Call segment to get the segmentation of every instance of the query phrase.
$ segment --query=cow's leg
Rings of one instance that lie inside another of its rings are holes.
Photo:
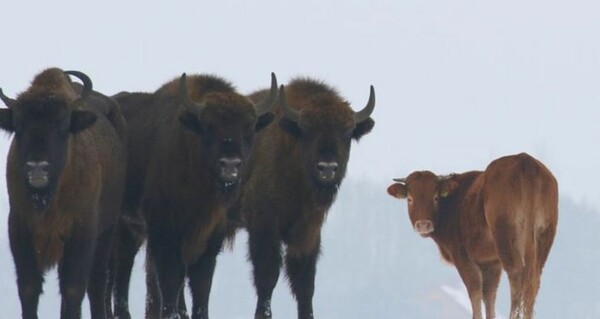
[[[185,276],[185,267],[182,261],[180,251],[180,244],[175,234],[160,227],[154,228],[150,227],[148,237],[148,252],[155,270],[162,301],[161,313],[163,318],[170,319],[179,319],[178,306],[178,301],[180,293],[183,288]]]
[[[456,259],[455,262],[456,267],[467,289],[472,307],[473,319],[482,319],[482,311],[481,306],[483,293],[482,292],[482,275],[479,268],[477,264],[465,259]]]
[[[58,268],[60,292],[62,297],[61,310],[61,319],[74,318],[81,318],[81,306],[85,293],[88,280],[92,266],[94,254],[96,231],[87,227],[76,228],[69,239],[65,244],[63,255]]]
[[[485,305],[486,311],[486,319],[495,319],[495,307],[496,295],[499,283],[501,276],[502,268],[500,262],[493,262],[480,265],[481,272],[483,281],[483,300]]]
[[[110,308],[107,308],[107,300],[110,300],[110,294],[108,289],[108,270],[110,255],[114,237],[114,228],[110,228],[102,233],[98,238],[91,271],[88,284],[88,298],[90,303],[91,313],[91,317],[94,319],[98,318],[103,319],[108,317],[106,316],[112,317],[112,313]]]
[[[34,253],[35,250],[28,231],[23,224],[18,223],[13,211],[9,215],[9,234],[10,246],[13,257],[15,263],[17,280],[18,292],[21,304],[23,319],[37,319],[37,312],[40,294],[42,293],[43,273],[38,270],[37,264]]]
[[[114,276],[113,292],[114,296],[114,312],[115,318],[122,319],[131,319],[128,301],[130,280],[135,258],[145,237],[145,231],[143,221],[141,216],[132,219],[126,211],[122,217],[120,218],[112,256],[114,260],[111,265],[115,267]]]
[[[216,258],[221,249],[224,238],[224,234],[214,234],[210,239],[206,250],[199,260],[188,268],[188,273],[193,302],[192,309],[192,319],[209,319],[209,314],[208,309],[209,303],[209,299],[216,262]]]
[[[249,232],[249,244],[250,256],[253,266],[254,283],[257,293],[258,298],[255,313],[255,319],[268,319],[272,318],[271,307],[271,299],[273,290],[278,280],[282,260],[281,253],[281,245],[279,237],[274,234],[270,229],[254,229]]]
[[[494,221],[492,231],[502,266],[506,272],[509,280],[511,295],[511,302],[510,319],[516,319],[523,318],[523,286],[525,278],[525,254],[523,240],[522,236],[528,233],[523,229],[517,229],[516,225],[508,218],[499,218]],[[486,214],[493,216],[502,216],[504,215],[490,208],[486,208]]]
[[[307,255],[302,255],[298,256],[290,254],[289,249],[285,260],[287,274],[292,291],[297,300],[298,314],[299,319],[313,319],[313,311],[312,300],[314,293],[315,284],[316,266],[320,249],[320,244],[317,244],[317,248],[315,249]]]
[[[552,246],[556,230],[556,224],[550,224],[546,228],[538,230],[535,235],[535,245],[534,243],[536,256],[529,259],[531,263],[535,263],[535,265],[528,265],[528,273],[526,283],[525,281],[524,296],[524,310],[525,318],[533,318],[535,301],[539,290],[541,279],[542,271]]]

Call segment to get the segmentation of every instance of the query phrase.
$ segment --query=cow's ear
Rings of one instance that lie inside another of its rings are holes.
[[[388,194],[394,197],[399,199],[403,199],[407,197],[407,189],[405,184],[401,183],[395,183],[391,185],[387,188],[387,190]]]
[[[189,129],[199,134],[202,134],[203,130],[202,126],[197,116],[194,114],[188,111],[182,111],[180,115],[179,116],[179,120],[182,125],[188,129]]]
[[[439,191],[439,196],[445,198],[443,197],[447,197],[450,195],[457,189],[459,185],[458,182],[452,179],[447,179],[440,182]]]
[[[356,140],[357,141],[363,136],[371,131],[374,126],[374,121],[371,117],[357,124],[353,131],[352,136],[352,138]]]
[[[302,130],[297,123],[293,121],[286,118],[282,118],[279,123],[282,129],[289,134],[297,138],[301,138],[303,136],[303,132]]]
[[[266,112],[266,113],[258,117],[255,127],[255,132],[257,132],[261,130],[267,126],[272,122],[275,117],[273,113],[271,112]]]
[[[71,116],[70,125],[69,129],[71,133],[76,134],[88,128],[96,122],[97,118],[96,114],[90,111],[84,111],[76,110],[71,112]]]
[[[9,133],[10,133],[14,132],[13,115],[13,111],[9,109],[0,109],[0,129],[1,129]]]

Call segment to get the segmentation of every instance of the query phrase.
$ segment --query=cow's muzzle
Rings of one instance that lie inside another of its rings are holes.
[[[418,233],[423,237],[428,237],[434,230],[434,226],[432,221],[428,220],[419,220],[414,223],[414,230]]]
[[[48,174],[49,163],[46,161],[30,161],[26,163],[25,168],[26,173],[28,182],[30,186],[37,189],[41,189],[46,187],[49,183],[49,172]]]

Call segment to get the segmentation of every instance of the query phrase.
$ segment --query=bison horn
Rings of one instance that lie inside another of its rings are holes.
[[[264,114],[270,110],[273,106],[277,96],[277,88],[278,86],[276,77],[274,73],[271,73],[271,86],[269,95],[265,100],[260,103],[255,105],[255,109],[257,116],[260,116]]]
[[[83,72],[77,71],[65,71],[64,73],[68,75],[72,75],[76,77],[81,80],[83,84],[83,88],[79,98],[72,104],[82,103],[81,102],[86,100],[90,95],[93,87],[91,79],[85,74]]]
[[[279,100],[284,116],[288,119],[298,124],[300,115],[299,111],[296,110],[290,107],[287,103],[285,98],[284,85],[281,85],[279,92]]]
[[[13,99],[8,97],[5,95],[4,94],[1,88],[0,89],[0,98],[5,104],[9,109],[12,109],[16,103],[16,100]]]
[[[400,183],[406,183],[406,178],[394,178],[393,181]]]
[[[195,102],[190,99],[188,95],[186,81],[186,73],[183,73],[180,79],[179,84],[179,97],[181,100],[185,109],[189,111],[198,115],[199,115],[204,107],[204,105]]]
[[[366,106],[360,111],[359,112],[355,112],[355,123],[360,123],[364,121],[369,118],[374,109],[375,105],[375,93],[374,88],[371,84],[370,90],[370,94],[368,102]]]

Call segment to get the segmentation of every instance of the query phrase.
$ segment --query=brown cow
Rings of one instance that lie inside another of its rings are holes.
[[[61,318],[79,318],[81,314],[81,303],[87,287],[90,302],[92,318],[107,318],[106,291],[108,257],[122,197],[125,166],[124,121],[117,104],[108,98],[92,91],[92,82],[83,73],[52,68],[44,71],[35,77],[29,89],[14,100],[0,94],[8,109],[0,109],[0,128],[15,135],[8,154],[7,179],[10,206],[9,221],[9,238],[17,275],[17,282],[23,318],[37,318],[37,310],[45,271],[57,264],[62,298]],[[84,82],[80,97],[77,90],[66,74],[74,75]]]
[[[250,257],[253,265],[254,283],[258,297],[254,318],[272,318],[270,307],[272,292],[277,282],[282,261],[281,247],[283,242],[288,248],[285,257],[286,269],[292,291],[297,301],[299,318],[313,318],[312,302],[317,259],[320,253],[320,233],[326,215],[333,202],[345,174],[352,140],[358,140],[372,129],[374,122],[370,117],[375,105],[374,90],[372,86],[370,98],[365,108],[359,112],[354,112],[348,103],[334,89],[323,83],[309,79],[296,79],[280,90],[279,105],[281,109],[276,113],[280,125],[271,125],[258,135],[254,151],[251,156],[240,199],[230,211],[232,217],[241,215],[249,235]],[[251,95],[254,100],[266,95],[265,90]]]
[[[409,216],[415,231],[424,237],[430,237],[436,242],[444,259],[455,265],[468,291],[472,306],[473,318],[481,319],[481,301],[486,305],[486,318],[495,318],[494,305],[502,268],[507,272],[511,289],[511,318],[532,318],[535,299],[539,288],[541,273],[554,239],[558,215],[558,188],[556,180],[552,174],[542,163],[525,153],[516,155],[503,157],[492,162],[484,172],[476,171],[440,177],[428,171],[414,172],[404,179],[396,179],[397,183],[390,185],[387,192],[394,197],[407,199]]]
[[[124,217],[121,224],[118,258],[119,264],[115,286],[115,314],[121,318],[129,318],[127,299],[129,276],[134,257],[145,235],[137,213],[142,212],[147,228],[148,239],[149,273],[156,272],[160,294],[153,290],[154,281],[152,277],[147,280],[150,285],[147,312],[148,318],[173,318],[186,317],[184,308],[178,304],[185,298],[181,292],[187,276],[193,297],[192,318],[208,318],[208,302],[217,255],[221,249],[227,225],[226,207],[236,196],[241,176],[252,147],[255,133],[269,124],[274,117],[270,110],[274,104],[278,90],[275,75],[272,74],[270,95],[263,101],[255,104],[237,91],[230,83],[218,77],[209,75],[195,75],[186,80],[185,74],[180,79],[169,82],[153,93],[120,93],[114,97],[122,106],[129,130],[129,152],[124,203]]]

